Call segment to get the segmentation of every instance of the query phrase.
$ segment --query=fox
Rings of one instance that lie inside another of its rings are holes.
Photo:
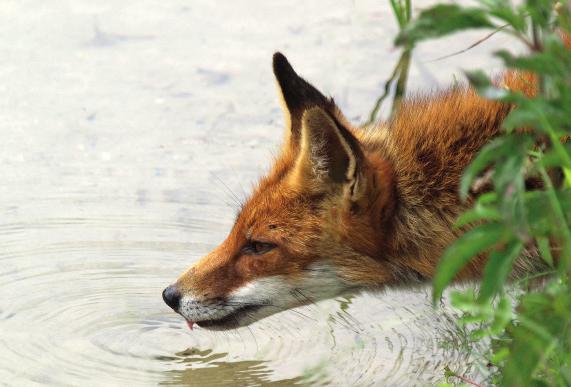
[[[280,153],[242,206],[226,239],[163,291],[162,296],[166,304],[183,317],[191,330],[195,325],[208,330],[235,329],[292,308],[345,294],[425,283],[434,276],[437,264],[445,249],[465,231],[453,226],[459,215],[472,206],[475,199],[486,190],[486,183],[473,187],[468,200],[461,200],[458,193],[462,173],[483,146],[500,133],[503,121],[512,108],[509,104],[483,99],[469,85],[457,85],[435,93],[405,97],[392,119],[364,127],[353,126],[345,117],[333,99],[324,95],[295,71],[285,56],[278,52],[273,55],[273,70],[285,118],[285,133]],[[501,81],[503,87],[533,94],[533,76],[507,72]],[[515,262],[514,272],[535,272],[542,263],[533,245]],[[468,263],[457,276],[456,281],[476,280],[482,273],[487,256],[481,254]]]

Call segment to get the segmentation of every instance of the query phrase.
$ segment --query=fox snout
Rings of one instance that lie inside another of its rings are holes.
[[[163,290],[162,295],[164,302],[176,312],[178,312],[179,306],[180,304],[181,294],[175,285],[171,285],[169,286]]]
[[[323,263],[311,265],[293,277],[285,275],[275,275],[252,279],[226,293],[215,293],[213,288],[204,288],[204,282],[191,287],[180,280],[164,289],[162,294],[164,302],[186,320],[188,326],[192,329],[195,324],[203,328],[211,330],[226,330],[248,325],[254,322],[284,310],[336,296],[347,290],[347,285],[342,283],[333,269],[329,265]],[[210,281],[212,285],[217,281]]]

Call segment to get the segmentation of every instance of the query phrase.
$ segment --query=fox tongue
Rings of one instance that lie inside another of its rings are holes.
[[[187,320],[186,323],[187,321],[187,325],[190,330],[194,330],[193,329],[194,322]]]

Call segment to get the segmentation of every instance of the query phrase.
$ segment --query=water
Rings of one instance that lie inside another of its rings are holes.
[[[396,29],[387,3],[376,1],[342,1],[333,6],[326,1],[239,1],[222,3],[207,1],[43,1],[4,0],[0,8],[0,125],[2,129],[0,159],[0,383],[8,385],[251,385],[269,384],[364,385],[422,385],[442,382],[445,366],[468,375],[480,375],[451,310],[432,310],[428,288],[404,290],[327,301],[273,316],[249,327],[229,332],[188,331],[183,320],[164,305],[159,294],[179,274],[222,240],[232,223],[236,208],[234,195],[243,199],[258,176],[264,172],[282,137],[282,118],[271,73],[271,54],[277,49],[284,51],[298,71],[335,98],[353,122],[364,122],[399,53],[390,47]],[[410,77],[412,88],[451,82],[459,68],[495,67],[487,58],[491,50],[506,43],[500,38],[445,62],[427,63],[431,59],[455,51],[483,35],[475,33],[418,48]]]

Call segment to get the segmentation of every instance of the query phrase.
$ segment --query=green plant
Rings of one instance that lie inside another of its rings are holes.
[[[405,93],[408,76],[412,53],[412,47],[408,46],[403,49],[399,59],[390,77],[386,82],[384,86],[384,92],[377,100],[370,114],[369,120],[365,124],[372,124],[377,121],[378,116],[382,104],[390,94],[394,87],[394,93],[392,102],[391,115],[397,110]],[[389,0],[398,25],[401,32],[405,29],[411,20],[412,16],[412,0]]]
[[[571,50],[564,45],[561,36],[571,31],[571,15],[569,3],[550,0],[524,0],[515,5],[508,0],[478,0],[475,6],[467,7],[454,4],[439,4],[421,11],[416,18],[401,26],[395,42],[410,53],[417,42],[467,29],[479,28],[507,34],[524,43],[530,51],[521,56],[503,50],[495,53],[509,69],[520,72],[532,72],[537,79],[537,93],[533,96],[500,88],[481,71],[466,74],[473,87],[484,97],[513,105],[513,109],[503,124],[503,134],[484,147],[465,172],[461,181],[460,194],[466,201],[470,185],[486,170],[491,170],[492,192],[479,196],[471,209],[458,219],[457,227],[468,227],[468,231],[446,250],[440,262],[433,284],[433,296],[436,303],[458,273],[473,257],[486,252],[489,258],[479,289],[452,293],[452,304],[465,313],[460,323],[476,324],[473,339],[487,338],[491,341],[490,361],[499,371],[490,382],[508,386],[571,386],[571,230],[571,145],[564,140],[571,135]],[[535,248],[545,263],[544,285],[530,287],[531,279],[508,285],[513,263],[525,250]],[[540,189],[526,189],[526,180],[532,177],[543,183]],[[510,297],[505,290],[514,286],[527,290]]]

